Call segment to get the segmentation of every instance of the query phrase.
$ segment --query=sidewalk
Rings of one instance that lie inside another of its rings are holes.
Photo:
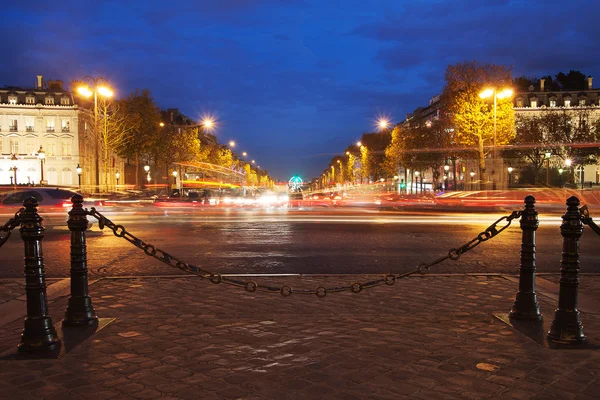
[[[58,359],[25,359],[14,356],[23,326],[22,318],[0,327],[0,399],[143,399],[166,398],[199,399],[391,399],[596,399],[600,391],[600,306],[600,276],[582,276],[580,295],[591,306],[580,314],[590,345],[580,349],[549,349],[496,318],[494,314],[509,312],[517,290],[517,284],[503,276],[427,275],[402,279],[392,286],[384,285],[355,294],[349,292],[328,294],[325,298],[295,294],[289,297],[263,293],[250,293],[239,288],[190,277],[100,279],[90,285],[90,294],[99,317],[110,323]],[[287,284],[295,288],[311,288],[364,281],[364,276],[303,277],[262,278],[260,283]],[[547,325],[552,321],[556,304],[551,292],[555,277],[541,278],[538,300]],[[49,310],[57,327],[67,306],[64,291],[54,290]]]

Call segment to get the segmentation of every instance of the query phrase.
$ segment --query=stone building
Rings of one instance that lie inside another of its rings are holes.
[[[61,80],[45,80],[39,74],[33,88],[24,88],[8,86],[0,89],[0,185],[21,184],[39,184],[42,180],[42,163],[39,156],[41,148],[44,154],[43,167],[43,184],[51,186],[80,186],[89,192],[96,192],[96,142],[89,122],[93,117],[93,102],[74,96],[72,92],[64,88]],[[116,182],[116,173],[120,172],[123,177],[119,183],[125,185],[123,170],[125,161],[115,155],[111,155],[108,168],[107,188],[104,184],[105,180],[103,171],[98,171],[102,190],[114,190]],[[80,166],[81,176],[76,170]]]
[[[526,116],[540,115],[542,112],[587,111],[591,123],[600,120],[600,89],[593,89],[593,79],[590,75],[587,79],[587,87],[582,90],[568,90],[556,91],[546,88],[544,79],[540,79],[539,84],[535,86],[530,86],[529,90],[517,92],[513,99],[515,115]],[[578,185],[583,183],[587,184],[591,183],[600,184],[600,164],[586,165],[582,167],[573,163],[574,173],[574,182]],[[563,167],[565,161],[551,157],[550,165],[557,168]]]
[[[31,88],[7,87],[0,89],[0,184],[39,184],[42,179],[41,160],[37,157],[42,148],[45,155],[43,176],[48,185],[74,185],[78,184],[77,166],[80,162],[79,153],[79,110],[71,93],[63,89],[61,80],[51,80],[44,84],[42,77],[38,75],[36,84]]]

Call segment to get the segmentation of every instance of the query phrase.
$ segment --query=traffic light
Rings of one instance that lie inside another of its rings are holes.
[[[402,179],[400,184],[400,188],[403,189],[406,187],[405,182],[404,184],[404,179]]]

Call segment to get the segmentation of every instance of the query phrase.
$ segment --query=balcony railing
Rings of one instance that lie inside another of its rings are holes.
[[[62,127],[62,132],[70,132],[70,128],[68,127]]]
[[[32,126],[27,126],[26,128],[26,132],[34,132],[34,127]]]
[[[48,132],[54,132],[55,130],[55,128],[53,127],[47,127],[46,130]]]
[[[16,126],[9,126],[9,131],[14,132],[18,131],[18,127]]]

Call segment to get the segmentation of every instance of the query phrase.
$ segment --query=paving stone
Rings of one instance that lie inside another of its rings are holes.
[[[204,280],[161,278],[125,279],[102,279],[90,287],[92,299],[103,299],[106,310],[98,313],[118,319],[58,359],[28,360],[0,359],[0,398],[87,398],[109,399],[132,398],[243,399],[247,400],[332,398],[339,399],[464,399],[593,398],[599,393],[600,352],[594,349],[570,351],[548,349],[494,318],[492,313],[510,311],[517,288],[515,284],[499,277],[443,276],[427,276],[401,280],[391,287],[381,287],[358,294],[342,293],[329,295],[324,299],[300,296],[284,298],[258,293],[248,293],[235,287],[208,284]],[[336,280],[355,281],[358,277],[284,277],[263,283],[315,287]],[[0,327],[0,342],[18,344],[23,321],[16,321]],[[600,343],[600,318],[582,313],[586,334],[593,343]],[[548,318],[553,312],[557,302],[539,294],[540,307]],[[64,313],[67,298],[51,300],[50,310],[55,316]],[[600,277],[586,276],[587,285],[600,301]]]

